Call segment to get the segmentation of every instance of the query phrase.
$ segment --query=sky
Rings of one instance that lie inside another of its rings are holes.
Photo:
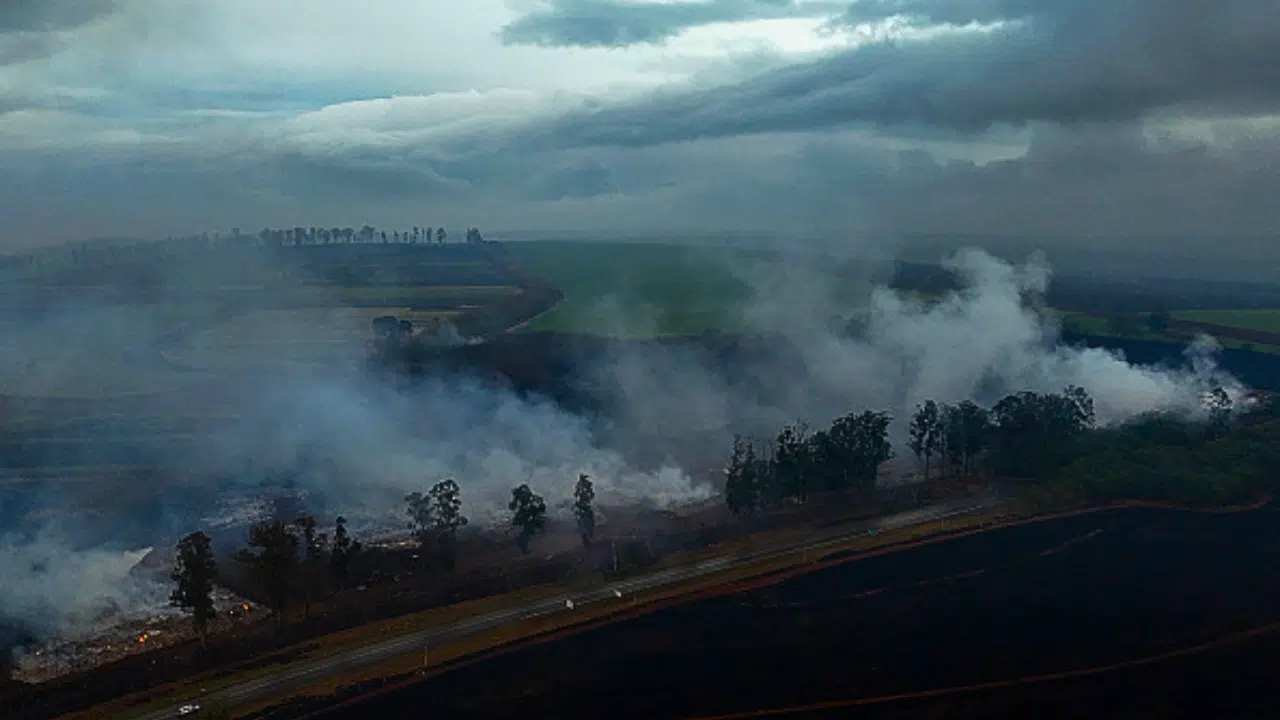
[[[0,21],[0,247],[9,250],[98,237],[149,237],[266,226],[433,226],[630,233],[763,231],[850,239],[920,233],[1099,238],[1121,244],[1170,237],[1245,237],[1274,246],[1280,226],[1280,27],[1280,3],[1258,0],[362,0],[2,0]]]

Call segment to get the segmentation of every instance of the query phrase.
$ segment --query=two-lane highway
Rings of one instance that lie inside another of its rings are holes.
[[[997,499],[989,497],[936,505],[826,530],[795,541],[755,552],[731,554],[685,566],[676,567],[618,582],[594,590],[530,603],[522,607],[486,614],[445,626],[418,631],[282,669],[272,674],[221,689],[194,699],[185,699],[169,707],[138,717],[143,720],[177,717],[181,706],[193,702],[201,704],[219,702],[231,707],[280,695],[316,682],[330,676],[374,665],[414,652],[420,651],[510,623],[572,610],[586,604],[606,602],[625,603],[635,593],[807,550],[815,550],[873,532],[896,529],[978,512],[994,507]]]

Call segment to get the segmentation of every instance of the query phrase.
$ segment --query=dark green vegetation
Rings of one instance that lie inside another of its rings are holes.
[[[411,520],[410,527],[420,547],[422,558],[437,560],[445,569],[452,570],[456,563],[457,539],[459,530],[468,524],[468,518],[462,514],[462,504],[459,485],[451,477],[434,484],[426,495],[415,491],[406,497],[407,513]]]
[[[1224,310],[1193,310],[1174,313],[1174,318],[1190,321],[1280,334],[1280,309],[1226,309]]]
[[[886,413],[867,411],[859,414],[852,413],[834,420],[829,429],[810,434],[803,424],[787,425],[780,431],[775,441],[760,448],[740,437],[735,438],[732,452],[725,470],[725,497],[731,511],[741,515],[778,507],[786,500],[804,501],[812,492],[857,490],[865,494],[875,488],[879,467],[893,456],[887,437],[890,419]]]
[[[587,474],[580,474],[574,489],[572,509],[578,532],[584,546],[589,546],[595,535],[596,525],[596,515],[593,503],[595,496],[593,485]]]
[[[1096,427],[1092,398],[1081,388],[1068,387],[1061,393],[1017,392],[986,409],[968,401],[952,406],[928,401],[918,406],[908,425],[909,445],[927,477],[979,477],[1009,485],[1010,489],[1042,511],[1120,500],[1147,500],[1202,507],[1249,502],[1280,491],[1280,480],[1273,471],[1280,463],[1280,395],[1238,409],[1221,387],[1211,392],[1205,419],[1196,420],[1165,413],[1145,414],[1117,426]],[[892,456],[888,442],[889,416],[869,411],[836,419],[829,429],[810,434],[803,425],[785,425],[773,440],[758,444],[736,437],[726,468],[725,501],[735,515],[747,515],[820,492],[869,491],[874,487],[879,467]]]
[[[690,717],[881,697],[1105,666],[1192,646],[1279,621],[1280,576],[1271,571],[1280,559],[1280,516],[1275,509],[1229,514],[1197,514],[1172,510],[1122,509],[1030,523],[844,563],[758,589],[673,606],[640,617],[504,653],[324,715],[328,718],[399,717],[426,706],[443,715],[463,717]],[[1054,707],[1056,717],[1259,717],[1272,707],[1280,668],[1264,659],[1280,645],[1264,636],[1202,656],[1079,677],[1067,687],[1051,683],[826,710],[806,717],[920,717],[927,706],[939,717],[1033,717],[1043,710],[1046,700],[1064,697],[1069,704]]]
[[[206,643],[208,627],[215,617],[215,610],[212,595],[216,574],[216,563],[211,539],[202,532],[194,532],[185,537],[178,543],[174,569],[170,575],[175,587],[170,598],[171,605],[189,611],[193,626],[202,643]]]
[[[546,524],[546,505],[544,499],[533,491],[526,483],[512,489],[511,498],[508,508],[512,514],[510,522],[517,532],[516,542],[522,553],[529,554],[531,540],[544,531]]]
[[[1211,423],[1197,425],[1160,414],[1142,417],[1118,427],[1093,431],[1076,440],[1076,449],[1060,463],[1028,482],[1026,496],[1042,509],[1121,499],[1146,500],[1201,507],[1249,502],[1280,491],[1280,477],[1274,471],[1280,461],[1280,404],[1274,400],[1254,414],[1244,416],[1223,429]]]

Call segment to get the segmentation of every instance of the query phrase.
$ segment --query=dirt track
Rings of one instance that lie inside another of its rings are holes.
[[[1216,693],[1217,707],[1256,710],[1268,703],[1280,669],[1258,660],[1260,652],[1280,646],[1277,636],[1263,634],[1138,666],[1124,663],[1217,640],[1280,621],[1280,576],[1272,571],[1280,557],[1280,513],[1273,509],[1227,514],[1197,514],[1143,507],[1074,516],[996,530],[831,567],[756,590],[699,601],[500,656],[373,699],[332,717],[398,716],[408,709],[428,706],[450,717],[695,717],[836,702],[813,712],[840,716],[913,717],[927,710],[975,716],[1028,716],[1049,699],[1075,717],[1098,717],[1120,708],[1167,718],[1194,709],[1196,688]],[[901,697],[858,707],[857,700],[992,683],[997,685],[927,697]],[[1107,671],[1011,685],[1000,682],[1101,667]]]

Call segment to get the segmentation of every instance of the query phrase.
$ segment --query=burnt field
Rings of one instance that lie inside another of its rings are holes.
[[[1280,669],[1265,661],[1280,644],[1267,632],[1146,664],[1127,663],[1227,638],[1280,620],[1280,576],[1273,571],[1280,556],[1279,512],[1274,507],[1244,513],[1202,514],[1151,509],[1114,510],[1030,523],[840,564],[758,589],[692,602],[485,659],[327,715],[331,717],[393,717],[428,705],[445,715],[464,717],[693,717],[831,703],[816,714],[845,717],[1028,716],[1051,702],[1059,716],[1183,716],[1204,708],[1213,717],[1255,716],[1267,708]],[[853,701],[1097,668],[1101,671],[990,688],[852,705]]]

